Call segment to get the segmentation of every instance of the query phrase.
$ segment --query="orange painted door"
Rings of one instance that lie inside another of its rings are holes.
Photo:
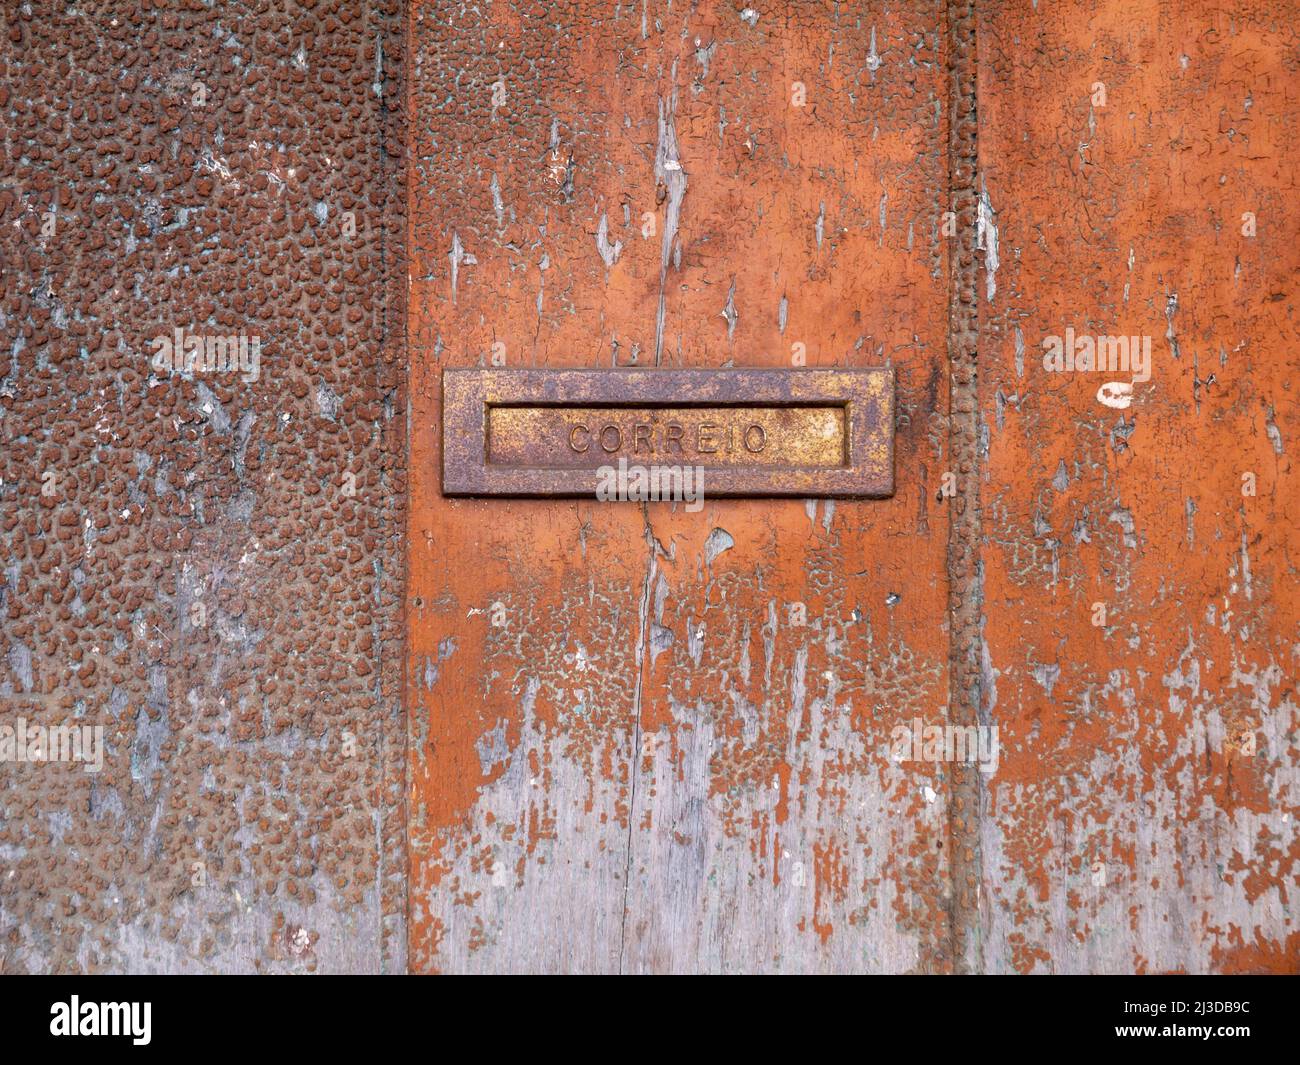
[[[409,959],[415,971],[907,971],[958,972],[1294,971],[1300,967],[1297,715],[1296,472],[1296,241],[1294,11],[1267,0],[1189,5],[1138,3],[685,4],[646,2],[550,9],[500,1],[468,13],[417,3],[409,13],[410,494],[408,553]],[[446,367],[893,367],[897,376],[894,496],[877,500],[706,499],[704,508],[562,499],[444,498],[439,481],[440,375]],[[996,750],[987,764],[954,756],[947,738],[964,729]],[[944,741],[935,755],[898,741],[934,729]]]
[[[1300,528],[1295,452],[1300,425],[1295,284],[1300,272],[1295,148],[1300,80],[1295,70],[1294,3],[1095,4],[1073,0],[1036,7],[1002,1],[979,6],[979,172],[999,250],[980,287],[980,408],[989,444],[980,491],[984,593],[982,713],[999,725],[1002,761],[989,783],[982,826],[982,967],[989,971],[1086,972],[1300,971],[1296,666],[1300,620],[1296,549]],[[1126,374],[1110,371],[1115,336],[1142,352]],[[1069,335],[1079,356],[1073,371],[1048,368],[1049,357]],[[1089,345],[1106,354],[1106,370],[1082,368]],[[1117,379],[1131,387],[1127,395],[1102,388]]]
[[[890,761],[890,730],[914,719],[943,722],[949,691],[946,564],[949,501],[939,493],[948,439],[948,70],[942,5],[745,7],[708,3],[589,5],[562,14],[495,2],[478,14],[414,5],[410,41],[411,471],[407,675],[410,728],[410,962],[415,971],[748,971],[935,970],[950,966],[947,773]],[[890,500],[710,499],[694,514],[679,504],[442,497],[439,474],[440,373],[445,367],[892,367],[897,371],[897,492]]]

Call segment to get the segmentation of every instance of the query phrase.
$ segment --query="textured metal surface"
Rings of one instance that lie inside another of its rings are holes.
[[[103,766],[11,761],[0,763],[0,971],[373,971],[405,968],[404,770],[400,680],[404,414],[401,125],[402,6],[327,0],[303,3],[5,2],[0,22],[0,724],[103,729]],[[179,330],[204,339],[199,365],[162,368],[158,341]],[[230,337],[243,338],[244,366],[229,365]]]
[[[443,376],[443,492],[449,495],[594,495],[601,482],[600,469],[614,463],[697,467],[703,492],[714,496],[787,496],[866,497],[891,495],[893,488],[894,375],[892,370],[550,370],[445,370]]]

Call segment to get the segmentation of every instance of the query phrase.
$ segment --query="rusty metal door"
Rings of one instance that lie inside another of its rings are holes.
[[[1283,76],[1285,35],[1259,3],[1232,15],[1142,5],[1162,29],[1149,34],[1128,10],[1080,4],[645,4],[412,6],[409,25],[410,499],[408,534],[409,964],[416,971],[986,971],[1277,968],[1295,966],[1294,699],[1294,472],[1295,393],[1276,339],[1294,334],[1288,282],[1298,265],[1280,145],[1295,132],[1295,78]],[[442,372],[493,367],[524,369],[892,368],[896,382],[893,495],[881,499],[706,498],[699,511],[672,504],[443,494]],[[1079,364],[1055,373],[1052,337],[1135,338],[1121,388]],[[991,731],[998,755],[987,762],[917,753],[929,729]],[[1146,379],[1137,369],[1142,334],[1157,340]]]

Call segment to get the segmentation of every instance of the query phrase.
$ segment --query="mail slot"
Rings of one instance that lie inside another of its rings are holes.
[[[719,496],[882,497],[893,493],[894,376],[891,367],[853,370],[445,370],[443,374],[443,491],[448,495],[577,496],[595,494],[601,472],[619,463],[624,467],[686,466],[698,471],[706,493]]]
[[[844,466],[847,460],[844,430],[844,406],[812,405],[791,407],[721,406],[645,408],[602,406],[495,406],[488,407],[488,464],[496,465],[598,466],[611,460],[688,462],[693,464],[822,467]]]

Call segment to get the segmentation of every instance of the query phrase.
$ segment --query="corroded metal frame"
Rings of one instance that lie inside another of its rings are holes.
[[[442,377],[442,492],[448,496],[513,496],[580,497],[596,493],[597,469],[531,465],[505,465],[488,461],[488,410],[494,406],[613,406],[647,410],[698,406],[756,408],[844,405],[846,452],[843,466],[764,466],[729,463],[705,464],[705,494],[716,496],[864,498],[888,497],[894,493],[894,369],[886,367],[865,369],[732,369],[710,370],[642,369],[444,369]]]

